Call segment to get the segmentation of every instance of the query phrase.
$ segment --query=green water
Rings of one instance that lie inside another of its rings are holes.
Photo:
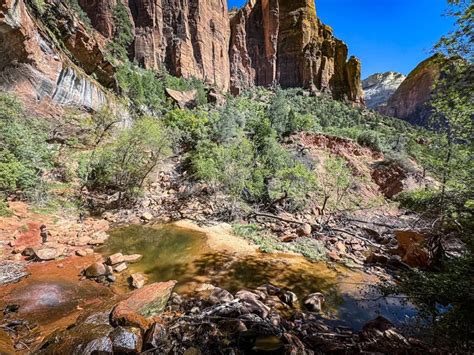
[[[361,327],[364,323],[380,314],[399,324],[405,321],[407,316],[413,316],[412,309],[400,305],[397,301],[383,299],[375,301],[359,300],[365,291],[351,285],[365,279],[363,274],[332,269],[324,263],[309,263],[301,257],[287,256],[276,254],[259,254],[247,256],[219,253],[211,250],[207,244],[205,234],[171,225],[157,227],[130,226],[113,231],[108,241],[98,251],[105,256],[118,252],[126,254],[141,254],[144,258],[138,263],[129,265],[129,270],[123,274],[134,272],[140,272],[146,275],[149,282],[178,280],[177,292],[190,294],[200,284],[207,283],[224,288],[232,292],[247,288],[251,289],[267,283],[291,290],[301,299],[312,292],[322,292],[326,297],[325,316],[357,329]]]

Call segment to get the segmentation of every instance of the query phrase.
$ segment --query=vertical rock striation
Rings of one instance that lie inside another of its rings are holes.
[[[95,108],[105,100],[99,88],[92,88],[99,83],[105,87],[114,88],[116,64],[108,59],[107,42],[113,41],[123,26],[123,11],[117,19],[117,7],[120,3],[127,9],[134,41],[127,49],[131,60],[146,68],[158,69],[164,65],[172,75],[198,78],[225,91],[236,94],[252,86],[304,87],[314,92],[326,92],[335,98],[363,104],[363,94],[360,82],[360,62],[352,56],[348,61],[348,46],[333,36],[332,30],[318,19],[314,0],[251,0],[241,9],[229,15],[226,0],[76,0],[90,21],[92,28],[82,22],[83,14],[67,0],[44,0],[41,11],[36,2],[29,0],[3,0],[0,5],[0,70],[4,78],[9,76],[17,85],[20,80],[24,91],[30,90],[39,100],[48,97],[63,103],[93,103]],[[0,86],[12,89],[11,84],[2,79]]]
[[[337,99],[344,99],[358,103],[363,103],[363,94],[360,82],[360,62],[352,56],[347,62],[348,50],[344,43],[333,36],[332,29],[321,22],[317,16],[314,0],[251,0],[240,10],[232,14],[231,23],[230,57],[231,65],[231,91],[236,94],[249,86],[258,85],[269,86],[277,83],[283,87],[305,87],[316,91],[327,92]]]

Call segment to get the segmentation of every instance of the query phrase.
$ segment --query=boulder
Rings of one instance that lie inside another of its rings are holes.
[[[166,342],[167,334],[166,328],[162,325],[158,323],[154,323],[146,333],[145,335],[143,344],[144,350],[147,350],[154,349],[163,344]]]
[[[113,351],[115,353],[137,353],[141,352],[142,345],[142,341],[141,330],[137,328],[131,327],[122,327],[120,326],[116,328],[110,335],[112,341]]]
[[[419,232],[411,230],[396,230],[395,234],[398,244],[398,253],[402,258],[403,262],[407,264],[412,267],[425,267],[429,266],[429,252],[427,246],[427,237]]]
[[[145,284],[146,281],[145,276],[139,273],[133,273],[135,274],[131,274],[129,278],[129,282],[131,287],[138,289],[142,288]]]
[[[117,253],[110,255],[107,259],[107,264],[112,266],[117,264],[122,263],[125,261],[124,257],[122,253]]]
[[[211,291],[211,293],[209,297],[209,301],[213,304],[217,304],[226,303],[232,301],[234,298],[231,293],[226,290],[216,287]]]
[[[165,89],[167,95],[182,109],[188,108],[191,109],[196,107],[197,105],[197,90],[183,91],[179,91],[168,88]]]
[[[312,228],[310,224],[306,223],[305,223],[297,230],[297,234],[302,237],[307,237],[311,236],[312,232]]]
[[[77,256],[84,257],[88,255],[87,251],[84,249],[77,249],[75,253]]]
[[[90,265],[90,266],[85,269],[85,276],[89,278],[94,278],[102,276],[107,274],[107,270],[106,266],[102,263],[97,262]]]
[[[132,292],[128,298],[118,303],[113,309],[111,313],[111,321],[113,325],[131,326],[138,327],[144,330],[149,328],[151,321],[148,319],[155,316],[163,311],[169,299],[173,289],[177,282],[175,281],[167,281],[169,282],[154,283]]]
[[[119,273],[127,269],[127,264],[124,262],[121,263],[116,265],[115,265],[113,269],[115,272]]]
[[[37,259],[41,261],[46,261],[53,260],[60,256],[62,253],[58,249],[54,248],[48,248],[50,247],[46,248],[36,249],[34,251],[34,257]]]
[[[318,292],[317,293],[313,293],[309,295],[305,298],[303,303],[306,308],[310,311],[319,313],[322,309],[322,304],[324,303],[325,299],[323,294]]]
[[[245,290],[241,290],[235,294],[235,298],[237,298],[241,300],[244,306],[249,313],[253,313],[259,316],[264,319],[269,315],[270,308],[260,301],[258,295],[252,292]]]
[[[147,222],[151,221],[153,219],[153,215],[149,212],[146,212],[142,214],[140,218],[144,221]]]

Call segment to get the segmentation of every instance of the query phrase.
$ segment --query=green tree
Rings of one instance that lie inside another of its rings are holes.
[[[90,187],[104,191],[110,190],[119,192],[119,202],[125,197],[129,198],[134,196],[141,191],[149,175],[170,152],[170,138],[167,132],[155,118],[143,117],[136,121],[131,128],[123,130],[119,135],[115,141],[98,151],[97,157],[93,165],[89,181]]]

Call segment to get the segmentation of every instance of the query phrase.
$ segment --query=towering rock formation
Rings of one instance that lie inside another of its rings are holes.
[[[228,89],[230,78],[228,50],[230,29],[226,0],[106,0],[99,1],[79,0],[81,6],[90,18],[94,28],[107,38],[113,39],[116,29],[114,22],[114,10],[119,1],[128,7],[135,37],[134,42],[130,50],[132,58],[145,68],[158,68],[163,62],[172,75],[190,77],[197,77],[224,90]]]
[[[363,103],[363,94],[360,82],[360,62],[352,56],[347,62],[348,49],[344,43],[333,36],[332,29],[321,22],[317,17],[314,0],[250,0],[243,8],[232,15],[231,22],[231,39],[230,50],[231,72],[231,89],[233,93],[238,93],[247,87],[255,85],[269,86],[276,83],[284,87],[304,87],[331,93],[336,99],[345,99],[359,103]]]
[[[386,106],[379,107],[379,111],[384,114],[402,119],[414,124],[422,125],[426,125],[427,121],[432,113],[432,109],[429,103],[433,89],[433,85],[438,78],[440,73],[440,59],[439,55],[435,55],[422,62],[409,74],[396,91],[389,99]]]
[[[403,74],[395,72],[388,72],[384,73],[377,73],[370,76],[361,82],[364,91],[366,106],[372,109],[376,109],[380,106],[385,105],[401,84],[406,78]]]
[[[360,62],[354,58],[347,59],[348,49],[344,43],[333,36],[332,30],[317,18],[314,0],[251,0],[240,10],[229,17],[226,0],[76,0],[80,7],[73,6],[71,0],[1,0],[0,5],[0,88],[25,92],[39,101],[48,98],[60,103],[80,105],[95,109],[105,102],[105,92],[101,87],[114,88],[116,69],[108,54],[108,43],[115,40],[125,21],[133,34],[133,43],[127,49],[131,60],[146,68],[158,68],[164,65],[170,73],[179,76],[198,78],[225,91],[231,90],[236,94],[254,85],[269,86],[277,83],[283,87],[304,87],[316,92],[327,92],[335,98],[351,101],[359,104],[363,103],[363,94],[360,82]]]

